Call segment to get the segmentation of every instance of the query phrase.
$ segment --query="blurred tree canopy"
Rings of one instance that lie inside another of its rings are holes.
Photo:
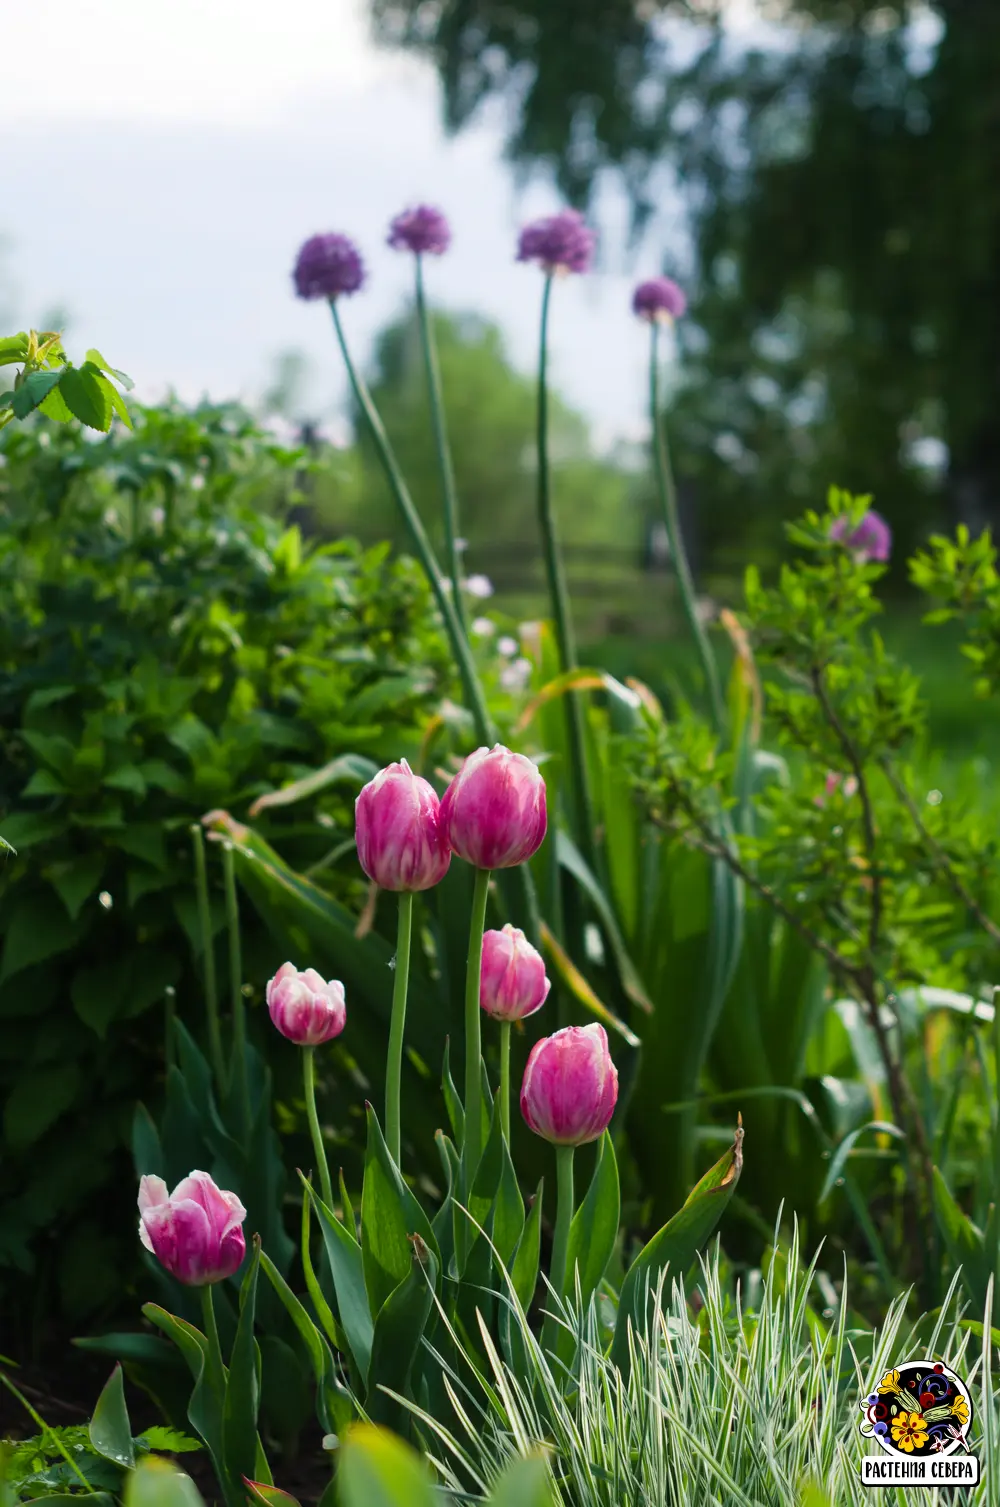
[[[830,481],[874,496],[905,548],[935,523],[963,520],[975,528],[1000,519],[1000,147],[1000,3],[979,0],[757,0],[758,25],[735,28],[730,0],[370,0],[376,37],[430,55],[440,72],[447,125],[459,130],[490,97],[503,96],[509,111],[508,155],[518,166],[547,169],[570,201],[585,207],[608,174],[621,178],[631,199],[635,232],[641,233],[664,191],[664,170],[680,185],[692,255],[692,311],[679,330],[684,364],[672,420],[678,466],[698,488],[704,544],[721,567],[751,546],[759,556],[779,547],[780,519],[821,498]]]

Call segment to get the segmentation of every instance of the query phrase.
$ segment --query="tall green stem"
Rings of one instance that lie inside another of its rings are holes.
[[[493,744],[495,732],[478,678],[467,639],[431,545],[394,454],[380,417],[366,386],[355,367],[347,346],[335,298],[330,303],[336,333],[355,399],[367,422],[392,492],[409,531],[413,544],[430,584],[443,619],[455,661],[459,671],[467,704],[475,722],[477,734],[486,744]]]
[[[397,1166],[401,1166],[401,1114],[400,1110],[401,1078],[412,927],[413,893],[404,891],[399,896],[397,947],[394,964],[394,981],[386,1077],[386,1094],[385,1117],[387,1146]]]
[[[503,1021],[500,1026],[500,1073],[499,1096],[500,1119],[503,1138],[510,1148],[510,1064],[511,1022]]]
[[[211,923],[205,849],[201,825],[193,824],[190,829],[194,853],[197,905],[202,948],[206,1013],[210,1055],[214,1073],[217,1093],[221,1099],[225,1094],[227,1082],[220,1027],[214,950]]]
[[[553,278],[549,273],[544,282],[540,326],[537,402],[537,503],[544,562],[553,614],[561,673],[576,668],[576,651],[568,591],[558,543],[551,495],[548,437],[547,369],[549,312]],[[589,863],[594,864],[594,826],[586,766],[582,703],[577,692],[571,691],[565,695],[566,730],[580,846]]]
[[[224,1389],[225,1370],[216,1320],[214,1305],[214,1284],[208,1284],[201,1287],[200,1292],[203,1321],[208,1342],[207,1368],[210,1380],[217,1384],[220,1392]]]
[[[676,487],[664,428],[660,415],[658,343],[659,326],[654,320],[651,326],[649,382],[650,417],[655,477],[673,565],[677,576],[684,612],[698,652],[709,698],[712,721],[716,731],[720,733],[724,720],[724,710],[715,660],[703,626],[697,615],[694,584],[680,528]]]
[[[558,1297],[562,1299],[566,1298],[567,1265],[569,1234],[574,1208],[574,1159],[575,1147],[559,1145],[555,1147],[557,1167],[557,1212],[552,1254],[550,1281]]]
[[[465,993],[465,1132],[464,1161],[466,1190],[471,1189],[482,1150],[481,1119],[482,1113],[480,999],[481,965],[490,871],[477,869],[475,875]]]
[[[452,599],[461,630],[466,633],[465,611],[462,595],[462,570],[458,542],[458,501],[451,454],[447,436],[445,414],[436,347],[424,293],[422,256],[418,253],[415,259],[416,306],[428,388],[431,422],[441,479],[447,561],[452,584]]]
[[[315,1083],[315,1046],[305,1046],[303,1050],[303,1076],[306,1110],[323,1199],[328,1208],[333,1209],[333,1196],[331,1179],[316,1106]]]
[[[230,989],[232,1022],[232,1060],[230,1064],[230,1089],[237,1093],[243,1132],[249,1136],[251,1117],[246,1051],[245,1005],[242,990],[242,961],[233,845],[227,842],[223,846],[223,867],[229,954]]]

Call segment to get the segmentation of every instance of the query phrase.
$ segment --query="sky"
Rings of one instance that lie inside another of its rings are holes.
[[[53,307],[67,311],[66,340],[71,358],[93,345],[136,380],[138,397],[152,401],[172,386],[183,398],[254,399],[269,385],[278,353],[297,348],[310,359],[309,409],[335,437],[347,392],[326,308],[294,299],[290,274],[299,244],[314,231],[343,230],[359,243],[369,271],[369,284],[342,309],[349,339],[364,364],[377,330],[403,309],[411,287],[411,260],[385,247],[387,222],[408,203],[429,202],[444,208],[454,227],[452,251],[427,269],[429,297],[442,307],[476,311],[501,325],[514,365],[529,371],[534,360],[541,276],[513,259],[519,223],[560,207],[553,189],[539,181],[520,193],[501,157],[502,132],[495,116],[449,141],[442,132],[439,87],[431,67],[417,59],[375,49],[357,0],[34,0],[29,5],[0,0],[4,60],[0,112],[0,233],[7,243],[0,264],[0,307],[23,325],[37,324]],[[553,314],[551,371],[558,390],[590,419],[597,446],[642,435],[646,333],[628,312],[635,278],[662,270],[654,243],[625,263],[625,206],[609,195],[601,205],[601,269],[560,284]]]

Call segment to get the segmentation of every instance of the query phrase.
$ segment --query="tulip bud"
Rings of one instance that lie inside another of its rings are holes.
[[[265,997],[272,1023],[281,1034],[297,1045],[314,1047],[330,1040],[342,1033],[346,1023],[345,989],[342,983],[335,980],[326,982],[315,969],[310,968],[300,972],[291,962],[285,962],[267,985]]]
[[[362,790],[356,800],[356,838],[359,861],[366,875],[383,889],[391,891],[423,891],[439,883],[448,870],[451,855],[437,795],[429,783],[412,772],[406,759],[383,768]]]
[[[489,930],[484,933],[480,982],[480,1003],[483,1010],[496,1019],[507,1022],[525,1018],[541,1008],[550,991],[550,981],[546,975],[544,961],[539,953],[527,940],[523,932],[507,923],[501,930]]]
[[[545,781],[533,761],[498,744],[491,750],[482,747],[469,756],[447,789],[441,803],[442,820],[453,852],[478,868],[488,870],[513,867],[527,861],[541,845],[547,828]]]
[[[186,1285],[203,1286],[224,1280],[237,1270],[244,1259],[246,1246],[242,1225],[247,1211],[234,1193],[219,1189],[209,1174],[196,1170],[180,1182],[171,1195],[161,1177],[145,1175],[140,1180],[138,1200],[140,1215],[139,1233],[142,1243],[169,1273]]]
[[[595,1023],[584,1027],[567,1027],[536,1043],[527,1062],[520,1097],[522,1115],[531,1130],[556,1145],[577,1146],[598,1139],[610,1122],[618,1096],[618,1074],[610,1055],[606,1033],[601,1025]]]

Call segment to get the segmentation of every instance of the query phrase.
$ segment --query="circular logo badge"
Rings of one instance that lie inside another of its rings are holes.
[[[925,1360],[905,1363],[883,1375],[875,1390],[858,1404],[865,1416],[859,1430],[864,1437],[873,1437],[887,1454],[910,1460],[950,1455],[967,1449],[966,1433],[971,1423],[973,1411],[967,1388],[957,1375],[942,1363]]]

